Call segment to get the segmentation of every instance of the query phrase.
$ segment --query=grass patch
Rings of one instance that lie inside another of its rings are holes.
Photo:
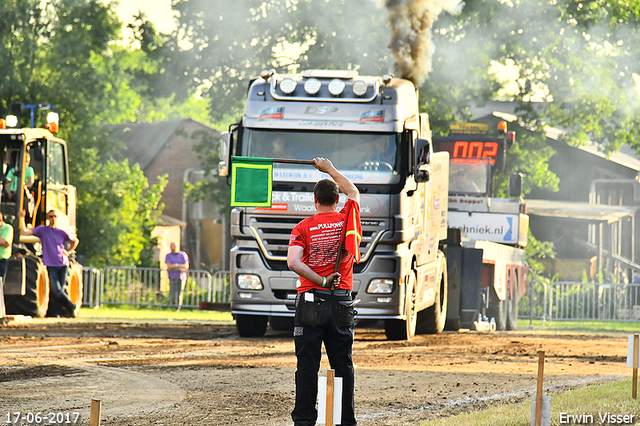
[[[621,424],[621,421],[613,422],[601,421],[600,415],[604,416],[608,413],[615,416],[624,415],[634,415],[632,424],[640,423],[640,404],[631,398],[631,379],[595,386],[591,386],[551,395],[551,425],[570,424],[591,424],[596,425]],[[517,404],[505,405],[490,408],[482,411],[472,412],[419,424],[423,426],[529,426],[531,419],[531,400]],[[567,417],[561,424],[561,413],[578,416],[584,414],[593,416],[593,421],[574,422],[567,422]]]
[[[227,321],[234,321],[230,312],[223,312],[183,308],[179,311],[170,308],[156,307],[152,308],[146,307],[120,306],[103,306],[95,309],[89,308],[84,308],[80,310],[79,318],[83,320],[97,320],[102,321],[106,320],[121,321]]]
[[[532,330],[547,330],[570,331],[608,332],[624,332],[633,334],[638,332],[638,322],[624,321],[548,321],[543,325],[541,320],[534,320]],[[530,321],[528,320],[518,319],[518,330],[529,330]]]

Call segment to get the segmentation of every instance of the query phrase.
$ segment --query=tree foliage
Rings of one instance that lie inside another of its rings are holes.
[[[78,209],[84,213],[78,217],[79,238],[87,243],[82,251],[91,265],[133,266],[140,264],[151,265],[150,249],[156,244],[151,237],[151,232],[157,223],[157,217],[162,209],[159,205],[161,194],[167,182],[166,176],[161,177],[159,183],[149,188],[147,179],[137,164],[130,167],[127,160],[120,162],[111,161],[103,164],[98,163],[95,158],[87,157],[81,167],[86,181],[84,186],[85,194],[79,201]]]
[[[569,143],[580,144],[590,140],[601,145],[608,152],[618,149],[621,143],[628,143],[637,148],[638,111],[638,2],[553,0],[469,0],[456,17],[442,13],[433,28],[433,70],[421,88],[421,105],[430,115],[434,132],[446,134],[450,121],[471,119],[472,107],[497,98],[521,103],[520,122],[532,131],[520,144],[521,154],[543,169],[532,170],[530,163],[513,164],[512,168],[526,172],[536,184],[554,188],[556,179],[546,170],[545,125],[562,128]],[[243,0],[210,8],[205,0],[181,0],[173,5],[179,13],[179,27],[163,54],[184,66],[178,74],[187,76],[192,88],[199,88],[204,96],[213,100],[211,114],[213,119],[230,121],[239,116],[248,81],[263,69],[347,68],[370,74],[379,74],[392,71],[393,60],[388,47],[390,40],[386,11],[374,0],[337,0],[313,1]],[[518,74],[509,92],[489,69],[495,64],[511,64]],[[282,46],[298,46],[303,54],[290,58],[282,58]],[[190,50],[179,49],[180,40],[188,40],[192,46]],[[533,108],[527,102],[535,98],[547,101]]]
[[[145,99],[133,89],[133,70],[150,66],[143,54],[137,54],[113,44],[119,37],[120,24],[111,5],[93,0],[12,0],[0,2],[0,113],[4,113],[11,102],[56,104],[61,117],[60,137],[67,139],[70,153],[70,176],[78,191],[79,254],[86,256],[88,263],[97,266],[108,264],[135,265],[143,261],[151,243],[150,224],[161,210],[157,198],[164,187],[163,181],[146,191],[147,181],[141,171],[125,162],[114,161],[113,156],[121,146],[107,138],[102,124],[134,121]]]

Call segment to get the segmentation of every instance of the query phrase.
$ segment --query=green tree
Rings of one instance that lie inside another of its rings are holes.
[[[144,56],[117,46],[120,26],[112,5],[93,0],[10,0],[0,2],[0,91],[0,113],[4,113],[11,102],[39,103],[46,102],[57,105],[61,118],[60,136],[68,141],[70,153],[70,176],[78,191],[78,214],[79,236],[82,242],[78,250],[94,267],[109,264],[135,265],[145,260],[144,251],[151,242],[151,222],[161,210],[157,198],[165,184],[161,183],[145,191],[148,184],[142,172],[125,161],[114,161],[114,156],[122,147],[107,138],[103,123],[117,123],[135,120],[143,104],[143,98],[132,88],[133,70],[150,66]]]
[[[82,252],[86,257],[88,264],[99,266],[111,265],[122,266],[150,265],[149,250],[155,245],[150,233],[157,222],[157,217],[162,209],[159,205],[161,194],[167,182],[166,176],[161,177],[158,183],[150,187],[147,180],[138,165],[129,166],[128,161],[99,163],[93,158],[86,158],[82,165],[82,172],[86,179],[85,190],[86,195],[79,200],[79,210],[84,212],[78,219],[79,239],[85,243]]]
[[[526,154],[535,156],[535,164],[544,165],[546,153],[537,148],[544,143],[544,125],[565,129],[564,137],[571,143],[585,143],[588,139],[602,145],[607,152],[615,151],[622,142],[637,147],[638,93],[638,15],[640,7],[637,2],[553,0],[511,1],[475,0],[466,2],[459,15],[440,14],[433,28],[433,70],[421,88],[421,100],[425,111],[429,111],[434,131],[446,134],[450,121],[470,119],[471,105],[482,105],[489,100],[502,99],[522,103],[521,119],[534,133],[520,144]],[[239,115],[248,80],[264,69],[348,68],[376,74],[390,71],[393,60],[388,47],[390,39],[386,10],[377,8],[373,0],[341,0],[282,2],[275,0],[243,0],[210,8],[204,0],[182,0],[173,5],[179,13],[179,30],[169,37],[169,49],[163,52],[184,68],[173,72],[188,76],[192,87],[201,89],[203,96],[213,99],[211,114],[214,120],[230,121]],[[504,92],[504,86],[489,71],[493,63],[513,64],[518,73],[514,92]],[[299,56],[283,62],[278,48],[288,44],[307,49]],[[544,168],[531,173],[536,183],[551,187],[555,185],[553,177]],[[547,102],[532,108],[526,103],[537,96]],[[193,48],[184,51],[178,47],[180,40],[191,42]],[[521,163],[513,167],[526,171],[531,168]],[[523,145],[529,140],[536,145],[530,149]]]

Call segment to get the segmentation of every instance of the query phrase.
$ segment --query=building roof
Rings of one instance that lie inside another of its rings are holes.
[[[132,164],[138,163],[143,171],[147,167],[182,124],[190,119],[175,120],[162,122],[153,122],[131,123],[107,126],[110,135],[125,144],[125,149],[121,154],[124,158],[128,158]]]
[[[605,221],[608,223],[618,222],[621,218],[634,215],[637,209],[636,207],[622,206],[615,206],[574,202],[529,199],[525,199],[527,214],[539,216],[572,219],[593,221],[598,222]]]
[[[183,229],[187,227],[187,223],[183,221],[164,214],[159,214],[161,215],[158,215],[157,225],[160,226],[178,226]]]
[[[588,146],[572,147],[593,155],[600,157],[627,168],[640,172],[640,160],[636,158],[636,154],[629,145],[623,145],[619,151],[606,155],[597,144],[592,142]],[[490,115],[497,117],[510,122],[517,121],[517,113],[516,109],[519,104],[515,102],[497,101],[490,101],[482,107],[476,107],[472,108],[472,112],[475,116],[477,120]],[[545,134],[549,139],[556,140],[564,133],[564,129],[548,126],[544,126]],[[533,103],[534,108],[538,105],[543,105],[543,103]]]

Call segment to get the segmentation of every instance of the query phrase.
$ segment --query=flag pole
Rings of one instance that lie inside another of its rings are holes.
[[[306,160],[286,159],[274,158],[273,161],[275,163],[284,163],[295,164],[310,165],[314,165],[314,162],[311,160]]]
[[[345,217],[345,219],[341,234],[340,242],[339,244],[337,256],[334,269],[334,272],[338,272],[341,259],[341,255],[343,250],[344,242],[344,241],[346,237],[346,231],[347,221]],[[332,280],[331,286],[331,290],[335,290],[335,280]]]

